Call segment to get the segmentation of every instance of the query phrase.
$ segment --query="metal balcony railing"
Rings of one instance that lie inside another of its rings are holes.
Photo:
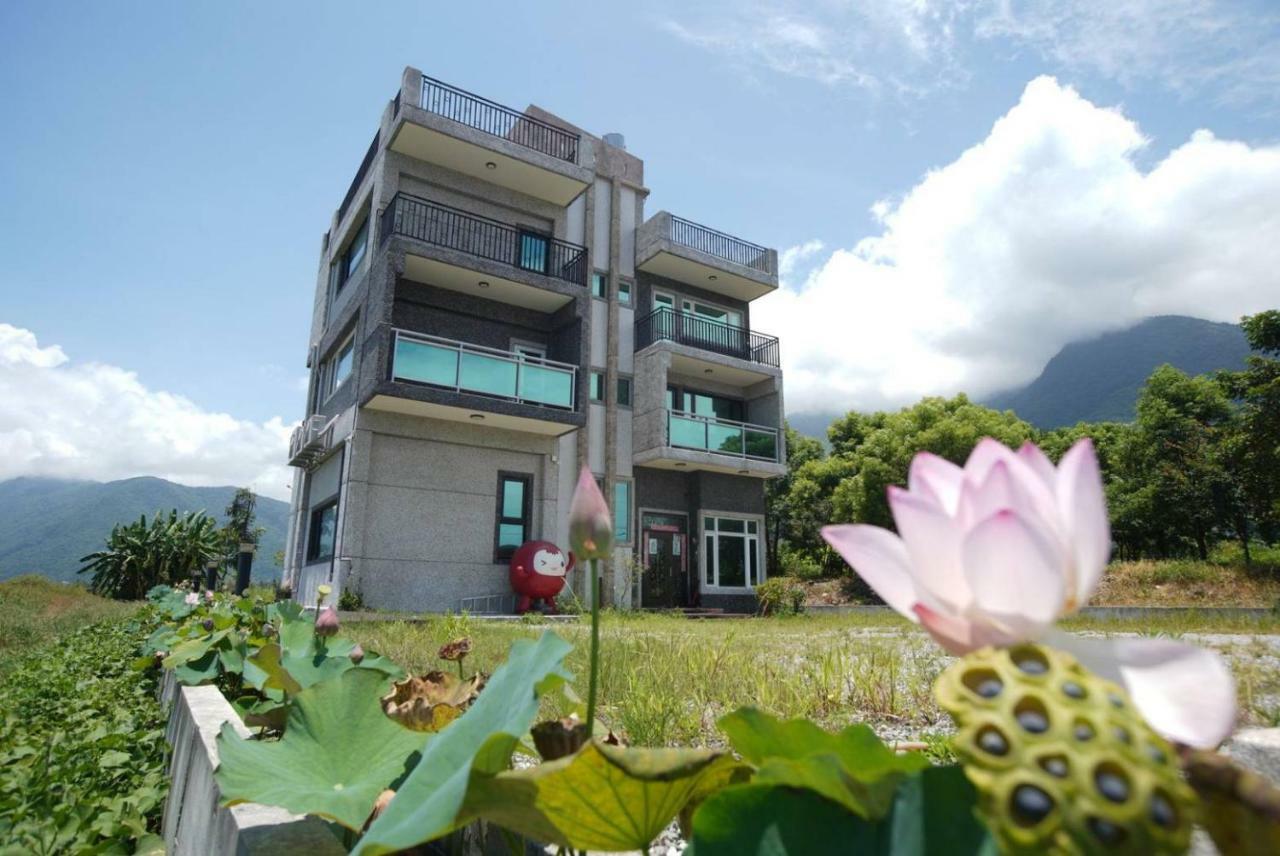
[[[768,249],[673,215],[670,218],[669,237],[672,242],[770,275],[775,274]]]
[[[780,367],[779,342],[777,338],[687,312],[680,312],[668,307],[660,307],[636,321],[636,350],[642,349],[656,341],[665,340],[745,360],[775,367]]]
[[[381,235],[383,239],[393,234],[399,234],[503,264],[585,286],[587,278],[587,255],[584,247],[399,192],[382,212]]]
[[[424,110],[458,122],[469,127],[507,140],[569,163],[577,163],[580,135],[574,133],[424,75],[422,83],[421,105]]]
[[[575,403],[577,366],[470,344],[444,338],[394,329],[391,374],[392,379],[499,398],[526,404],[571,411]]]
[[[778,429],[774,428],[695,414],[672,409],[667,409],[667,437],[669,446],[706,451],[742,458],[775,462],[779,461]]]

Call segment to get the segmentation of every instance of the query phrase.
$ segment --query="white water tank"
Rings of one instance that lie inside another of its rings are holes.
[[[625,137],[622,133],[613,132],[604,134],[602,138],[605,143],[623,150],[626,149]]]

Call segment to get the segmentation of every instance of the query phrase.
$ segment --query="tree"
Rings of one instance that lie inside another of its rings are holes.
[[[810,461],[822,459],[826,453],[821,441],[800,434],[788,424],[784,425],[787,472],[785,476],[767,481],[765,490],[766,504],[768,565],[773,568],[779,568],[779,549],[783,540],[788,537],[792,518],[791,490],[795,472]]]
[[[116,525],[106,540],[105,548],[82,558],[79,573],[92,573],[90,587],[95,593],[121,600],[139,600],[155,585],[177,583],[187,579],[220,555],[220,537],[215,520],[202,512],[179,515],[175,509],[166,514],[158,513],[149,524],[145,514],[133,523]]]
[[[1273,542],[1280,536],[1280,358],[1280,311],[1272,310],[1243,318],[1242,325],[1249,342],[1256,353],[1249,357],[1245,371],[1219,373],[1218,378],[1232,398],[1240,403],[1239,417],[1227,454],[1232,470],[1238,474],[1240,497],[1246,516],[1254,521],[1266,541]]]
[[[255,526],[256,518],[256,495],[248,488],[237,488],[230,504],[225,508],[226,523],[220,531],[220,535],[223,547],[223,564],[225,568],[235,569],[241,543],[256,544],[265,530],[261,527]]]

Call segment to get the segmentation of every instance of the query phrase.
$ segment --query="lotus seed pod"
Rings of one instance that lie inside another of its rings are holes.
[[[979,811],[1004,853],[1013,854],[1173,854],[1187,851],[1197,801],[1183,778],[1173,748],[1149,727],[1120,687],[1089,672],[1068,654],[1045,646],[1025,644],[1006,649],[984,648],[957,661],[940,676],[934,688],[939,704],[955,718],[959,731],[954,742],[967,776],[979,792]]]
[[[324,602],[332,592],[332,587],[327,584],[321,584],[316,588],[317,598],[317,606],[322,606]]]
[[[329,606],[320,611],[315,622],[315,635],[321,637],[329,637],[335,635],[339,629],[339,620],[337,612],[333,606]]]

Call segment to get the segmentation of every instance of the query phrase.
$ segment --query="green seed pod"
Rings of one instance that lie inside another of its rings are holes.
[[[1173,748],[1147,725],[1120,686],[1091,674],[1067,653],[1031,643],[1007,649],[983,649],[958,660],[939,677],[934,690],[939,703],[957,722],[956,750],[980,795],[979,811],[1005,854],[1162,854],[1183,853],[1188,849],[1196,800],[1182,776]]]

